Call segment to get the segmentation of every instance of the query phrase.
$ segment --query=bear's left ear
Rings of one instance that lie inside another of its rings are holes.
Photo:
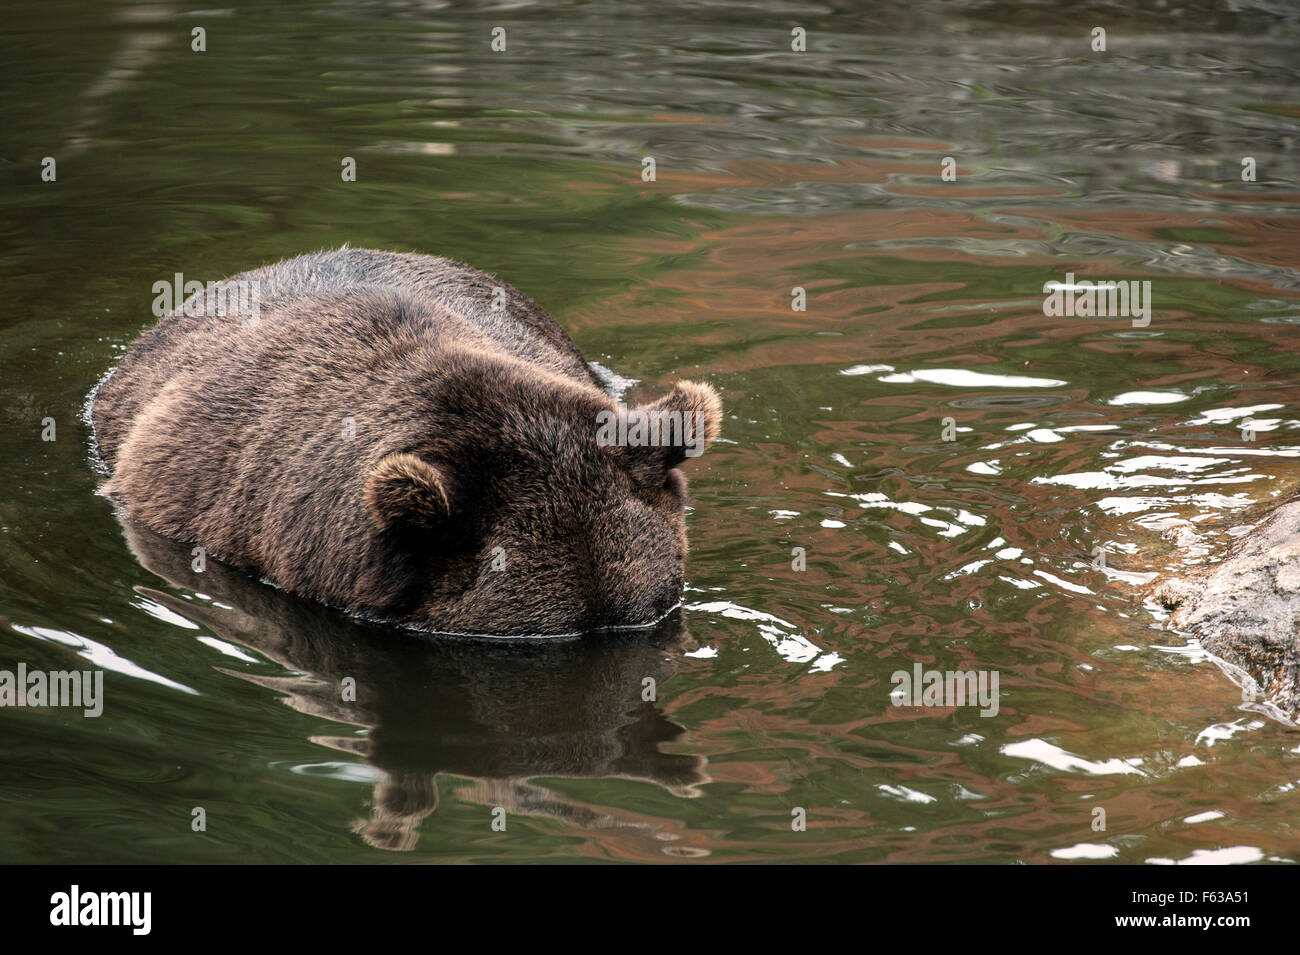
[[[720,397],[712,386],[703,382],[680,381],[669,395],[628,412],[626,458],[635,476],[647,485],[661,484],[669,470],[688,458],[701,455],[720,434],[722,409]],[[646,440],[638,442],[637,433],[645,434]]]
[[[450,517],[450,504],[445,482],[437,467],[411,453],[394,453],[386,456],[376,464],[367,477],[365,485],[365,498],[373,516],[383,527],[392,528],[404,525],[432,529]]]

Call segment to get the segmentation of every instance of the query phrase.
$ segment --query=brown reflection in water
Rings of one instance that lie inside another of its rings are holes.
[[[844,668],[815,674],[777,664],[740,679],[731,691],[702,688],[674,698],[668,713],[723,692],[745,702],[692,728],[692,751],[708,759],[713,780],[769,797],[793,794],[821,767],[848,767],[862,775],[852,806],[818,807],[822,824],[846,829],[836,848],[894,862],[937,862],[1001,855],[1052,863],[1051,849],[1086,842],[1122,843],[1138,862],[1149,843],[1116,835],[1157,832],[1168,843],[1148,855],[1185,857],[1196,847],[1250,843],[1267,854],[1295,855],[1294,836],[1269,806],[1273,765],[1200,743],[1185,728],[1245,718],[1236,689],[1212,667],[1163,662],[1151,644],[1182,645],[1180,636],[1153,629],[1133,586],[1087,569],[1089,541],[1135,540],[1138,553],[1112,553],[1113,566],[1140,573],[1158,570],[1170,548],[1125,517],[1099,514],[1093,489],[1032,483],[1034,478],[1098,471],[1116,458],[1102,453],[1118,439],[1133,442],[1132,456],[1148,453],[1143,442],[1234,443],[1233,429],[1188,428],[1180,406],[1115,407],[1105,400],[1120,391],[1230,385],[1230,405],[1300,404],[1300,388],[1223,344],[1224,324],[1212,308],[1155,306],[1155,330],[1180,335],[1143,339],[1137,371],[1128,322],[1043,316],[1040,286],[972,294],[944,265],[1041,272],[1040,282],[1065,276],[1222,284],[1250,295],[1295,302],[1300,293],[1249,275],[1249,266],[1296,267],[1300,220],[1275,216],[1181,215],[1134,209],[1048,210],[1002,207],[989,215],[958,209],[872,209],[827,215],[756,218],[690,240],[638,241],[636,253],[681,263],[614,299],[565,318],[577,326],[674,326],[674,348],[695,372],[741,383],[729,402],[751,433],[726,450],[725,471],[740,478],[709,493],[734,507],[706,509],[697,517],[696,548],[743,540],[754,606],[788,619],[846,658],[1000,670],[1005,699],[992,748],[1040,738],[1097,765],[1133,758],[1142,773],[1086,774],[1016,757],[971,757],[954,743],[965,725],[952,710],[908,710],[886,706],[887,684]],[[1247,264],[1211,277],[1134,268],[1127,252],[1090,256],[971,254],[955,248],[906,247],[906,239],[949,238],[1049,244],[1063,230],[1165,248],[1185,240]],[[868,160],[819,165],[750,162],[726,168],[735,177],[661,174],[659,187],[677,193],[835,181],[882,183],[893,173],[916,174],[918,164]],[[839,372],[857,363],[996,371],[1070,380],[1051,389],[874,388],[847,401],[836,396]],[[917,525],[916,516],[835,495],[878,492],[889,501],[961,506],[987,518],[987,528],[949,539]],[[1130,374],[1122,379],[1039,370],[1032,357],[1009,366],[1005,354],[1035,346],[1112,355]],[[989,573],[948,577],[997,535],[1033,562],[997,561],[994,572],[1032,583],[1036,590],[1000,597]],[[1300,481],[1292,460],[1245,458],[1266,479],[1247,485],[1153,487],[1177,502],[1201,491],[1266,495],[1270,487]],[[983,445],[1015,439],[1002,426],[1042,414],[1059,426],[1109,424],[1114,430],[990,451]],[[777,841],[786,856],[819,854],[769,814],[758,820],[772,841],[727,839],[715,852],[759,851]],[[918,831],[902,832],[882,784],[899,784],[940,797],[940,808],[910,807]],[[1294,326],[1239,321],[1235,330],[1271,349],[1294,351]],[[854,696],[861,717],[844,722],[810,720],[824,696],[838,692]],[[922,281],[891,284],[887,261],[871,272],[873,258],[935,265]],[[940,447],[934,425],[940,409],[973,432],[959,447]],[[1198,806],[1189,793],[1236,820],[1235,828],[1183,822]],[[797,542],[819,558],[798,574],[776,557]],[[978,477],[966,468],[999,456],[1013,473]],[[945,786],[973,792],[962,813],[942,804]],[[814,611],[819,595],[854,614],[839,620]],[[809,312],[791,312],[789,288],[808,288]],[[973,316],[965,326],[924,327],[960,309]],[[1107,809],[1109,833],[1091,831],[1091,808]],[[1034,571],[1044,570],[1087,590],[1067,593]],[[770,508],[804,516],[798,525],[771,522]],[[789,394],[755,389],[754,373],[789,389]],[[948,195],[967,199],[995,193],[956,185]],[[1296,205],[1300,197],[1271,194],[1251,200]],[[1168,740],[1150,741],[1150,727],[1168,726]],[[994,649],[976,648],[989,633],[1000,637]],[[827,448],[850,459],[831,467]],[[915,725],[914,745],[896,730]],[[820,514],[846,526],[817,527]],[[1189,756],[1206,765],[1178,767]]]
[[[1126,208],[1108,209],[1103,212],[1049,208],[1032,210],[1032,216],[1072,230],[1161,245],[1177,242],[1177,229],[1196,236],[1194,241],[1219,253],[1266,265],[1290,269],[1300,266],[1300,219],[1292,217],[1222,213],[1176,213],[1170,211]],[[1281,291],[1264,282],[1236,276],[1230,280],[1234,286],[1257,294],[1282,297],[1300,297],[1299,290]],[[1300,205],[1300,197],[1266,193],[1248,200],[1235,198],[1231,201],[1266,202],[1271,205]],[[1076,269],[1080,275],[1112,277],[1085,260]],[[1212,198],[1221,202],[1228,198],[1221,195]],[[1219,233],[1225,234],[1225,240],[1215,239]]]
[[[316,736],[313,741],[359,757],[379,771],[370,818],[356,822],[355,829],[372,847],[407,851],[416,847],[422,821],[437,809],[440,773],[468,779],[463,797],[514,814],[553,818],[583,829],[637,829],[641,840],[665,839],[665,824],[626,812],[588,807],[529,780],[538,777],[590,779],[615,778],[649,782],[681,798],[693,798],[708,778],[702,758],[663,751],[663,746],[681,742],[684,728],[666,718],[657,705],[641,701],[643,679],[653,678],[659,686],[673,677],[682,652],[694,645],[678,614],[649,630],[599,634],[596,638],[528,642],[444,637],[428,638],[363,625],[329,608],[295,598],[209,559],[202,574],[192,570],[190,545],[168,540],[128,520],[121,521],[132,551],[145,567],[177,587],[215,599],[186,599],[141,586],[137,590],[230,642],[253,649],[293,673],[280,677],[233,670],[223,671],[283,694],[286,703],[306,715],[367,728],[367,735]],[[355,680],[357,702],[344,702],[341,690],[345,677]]]
[[[950,263],[987,268],[1043,269],[1043,281],[1072,272],[1082,277],[1171,280],[1181,277],[1134,267],[1113,253],[1071,257],[1048,252],[1019,255],[973,254],[954,248],[894,245],[886,249],[868,249],[870,243],[960,237],[964,240],[1029,243],[1055,241],[1059,226],[1078,233],[1168,246],[1180,230],[1195,231],[1197,245],[1258,265],[1291,268],[1299,264],[1300,220],[1292,217],[1178,213],[1128,208],[1061,210],[1052,208],[1045,203],[993,210],[872,208],[846,213],[773,217],[748,216],[737,226],[703,232],[697,240],[639,238],[625,254],[630,263],[674,257],[688,263],[597,305],[582,307],[564,317],[573,328],[653,324],[687,325],[689,340],[701,346],[731,344],[758,336],[746,330],[800,329],[843,332],[850,337],[745,344],[701,367],[705,373],[737,373],[761,368],[835,363],[884,354],[897,358],[927,355],[1010,335],[1064,345],[1095,330],[1095,322],[1043,316],[1041,286],[1019,292],[1023,305],[1000,297],[961,296],[962,308],[992,307],[998,319],[962,328],[916,328],[935,315],[935,303],[917,303],[963,291],[963,282],[945,281],[942,266],[926,281],[890,285],[887,275],[864,285],[827,276],[839,261],[858,264],[875,256],[940,265]],[[882,183],[897,174],[935,175],[935,163],[870,158],[808,164],[753,160],[727,163],[725,173],[680,173],[667,169],[644,188],[675,195],[753,188],[790,188],[801,182]],[[1041,190],[984,189],[959,182],[907,193],[963,198],[1003,195],[1062,195]],[[1300,299],[1300,289],[1279,289],[1238,272],[1212,277],[1246,293]],[[1162,323],[1191,331],[1209,331],[1217,319],[1157,305]],[[790,287],[806,287],[810,305],[805,313],[790,310]],[[1300,204],[1300,197],[1270,193],[1250,199],[1275,205]],[[1288,327],[1260,328],[1260,335],[1281,341]],[[972,348],[977,363],[989,361],[977,346]],[[890,140],[882,140],[867,148],[888,149]],[[936,156],[943,154],[943,144],[932,144]]]

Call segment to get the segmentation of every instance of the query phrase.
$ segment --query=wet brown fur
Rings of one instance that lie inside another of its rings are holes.
[[[596,441],[598,413],[617,409],[567,334],[538,306],[504,283],[446,258],[344,249],[304,256],[231,278],[260,283],[260,319],[254,324],[218,314],[209,294],[200,292],[198,315],[175,310],[142,335],[96,395],[91,412],[100,454],[112,474],[105,489],[134,519],[297,593],[367,616],[441,630],[511,634],[550,634],[652,622],[680,598],[685,551],[683,447],[600,447]],[[721,412],[717,394],[706,384],[684,382],[646,409],[700,413],[706,445],[718,436]],[[505,290],[505,309],[490,307],[497,288]]]

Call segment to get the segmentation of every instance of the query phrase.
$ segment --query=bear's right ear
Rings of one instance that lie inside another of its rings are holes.
[[[410,453],[392,453],[378,462],[367,477],[365,488],[365,498],[374,518],[385,528],[396,528],[404,525],[431,529],[445,521],[450,514],[450,505],[446,487],[437,467]]]

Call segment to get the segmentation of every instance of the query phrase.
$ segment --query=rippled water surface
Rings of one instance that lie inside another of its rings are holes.
[[[0,709],[0,857],[7,861],[285,861],[806,860],[887,862],[1300,861],[1300,736],[1241,691],[1141,596],[1156,573],[1221,553],[1234,525],[1300,484],[1300,225],[1296,176],[1298,16],[1288,4],[960,4],[524,4],[296,2],[221,8],[53,0],[6,14],[0,106],[0,416],[0,668],[103,668],[107,702],[98,720],[58,709]],[[152,283],[178,272],[201,281],[341,243],[446,254],[502,276],[554,314],[591,358],[638,382],[630,397],[657,394],[678,376],[708,379],[724,393],[724,441],[693,464],[689,586],[684,608],[654,632],[530,644],[416,639],[366,627],[219,567],[193,574],[188,550],[120,522],[98,487],[81,412],[88,391],[151,319]],[[891,673],[916,665],[999,673],[999,711],[891,706]],[[1044,316],[1043,283],[1078,278],[1151,281],[1152,320]],[[808,52],[790,52],[793,27],[807,28]],[[56,157],[57,182],[39,180],[44,156]],[[357,680],[357,703],[339,700],[344,677]],[[207,52],[190,51],[193,27],[206,29]],[[1092,27],[1107,29],[1107,51],[1090,49]],[[490,50],[494,26],[506,27],[507,50]],[[207,832],[191,831],[193,808],[206,809]]]

